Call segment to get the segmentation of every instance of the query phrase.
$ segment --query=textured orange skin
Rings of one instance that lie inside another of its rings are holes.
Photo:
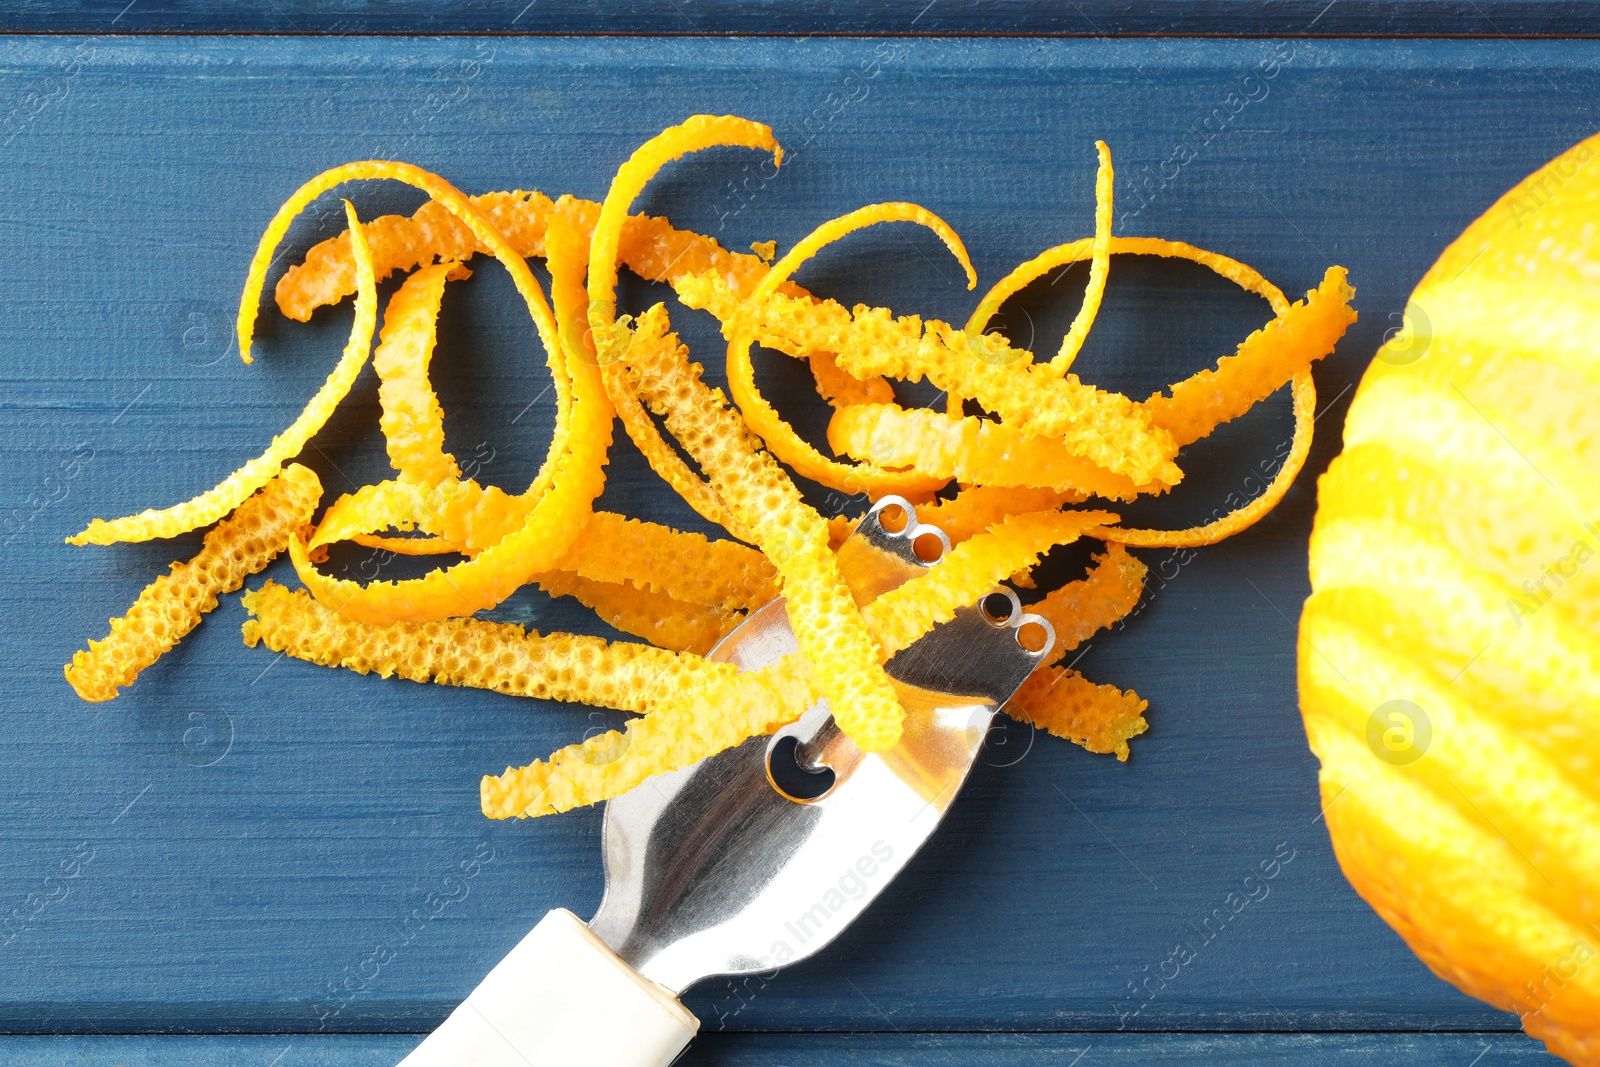
[[[1436,973],[1469,993],[1520,1016],[1527,1032],[1576,1065],[1600,1066],[1600,628],[1600,363],[1594,343],[1600,332],[1600,138],[1572,148],[1509,192],[1448,248],[1411,295],[1405,330],[1388,342],[1365,374],[1345,426],[1345,451],[1322,478],[1311,550],[1312,594],[1301,617],[1299,659],[1301,705],[1311,746],[1319,756],[1327,823],[1338,861],[1354,887]],[[1400,763],[1370,734],[1369,719],[1390,700],[1406,700],[1428,717],[1432,739],[1417,759]]]
[[[113,699],[119,687],[132,684],[142,670],[152,664],[198,624],[203,615],[216,607],[218,595],[239,589],[248,575],[259,572],[286,547],[291,533],[307,524],[323,491],[315,474],[303,466],[292,464],[206,534],[201,552],[188,562],[173,562],[171,572],[158,578],[144,590],[125,616],[111,620],[111,633],[103,640],[90,642],[88,650],[75,653],[72,662],[63,669],[67,680],[82,699],[95,702]]]

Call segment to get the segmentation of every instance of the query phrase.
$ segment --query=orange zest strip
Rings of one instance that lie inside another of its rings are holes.
[[[627,339],[615,337],[615,293],[621,236],[630,206],[661,167],[690,153],[715,146],[740,146],[773,153],[775,166],[781,166],[782,152],[768,126],[733,116],[696,115],[663,131],[637,148],[615,174],[594,228],[590,251],[588,282],[589,303],[588,318],[602,363],[611,361],[620,356]]]
[[[559,751],[550,759],[482,781],[483,810],[492,818],[543,815],[597,802],[625,791],[651,775],[696,761],[797,716],[814,698],[797,657],[789,657],[772,667],[749,673],[690,654],[569,634],[539,635],[512,624],[459,619],[380,626],[358,623],[324,607],[305,594],[269,582],[243,598],[253,617],[244,624],[244,640],[306,661],[380,675],[488,689],[512,695],[569,701],[641,713],[624,734],[612,731]]]
[[[1287,492],[1303,467],[1310,450],[1315,419],[1316,393],[1310,369],[1298,371],[1291,384],[1294,410],[1294,429],[1289,451],[1275,476],[1259,496],[1211,523],[1187,529],[1171,531],[1109,527],[1098,535],[1135,547],[1192,547],[1213,544],[1252,526],[1274,508]]]
[[[1289,303],[1280,290],[1252,268],[1230,258],[1184,243],[1157,238],[1110,236],[1106,244],[1110,254],[1134,254],[1185,259],[1206,267],[1218,275],[1267,300],[1277,316],[1288,311]],[[1099,210],[1097,204],[1097,232],[1095,238],[1075,241],[1056,246],[1017,266],[990,289],[968,320],[966,331],[970,334],[981,333],[1007,300],[1047,273],[1094,256],[1099,240]],[[948,397],[947,412],[954,416],[962,414],[961,397],[953,393]]]
[[[1027,609],[1032,613],[1043,616],[1055,629],[1056,641],[1051,654],[1052,662],[1073,650],[1094,633],[1111,626],[1134,609],[1142,594],[1147,566],[1119,543],[1113,542],[1107,545],[1107,551],[1095,557],[1095,565],[1086,577],[1058,588]]]
[[[742,530],[747,531],[778,571],[797,643],[806,663],[814,665],[818,690],[827,698],[840,727],[863,751],[882,751],[898,741],[904,713],[877,656],[877,649],[829,547],[829,525],[800,498],[799,492],[770,453],[762,451],[749,436],[740,417],[728,407],[722,392],[705,387],[675,335],[664,332],[666,311],[659,303],[644,315],[625,358],[638,376],[642,395],[665,414],[666,426],[696,461]]]
[[[1110,685],[1096,685],[1075,671],[1054,666],[1045,666],[1036,670],[1005,706],[1006,713],[1021,721],[1030,723],[1096,753],[1115,754],[1120,761],[1127,761],[1129,754],[1128,740],[1149,729],[1142,713],[1148,708],[1148,701]]]
[[[744,613],[677,601],[666,594],[629,585],[594,580],[569,572],[557,571],[541,575],[538,580],[542,588],[552,596],[570,595],[593,610],[613,628],[644,639],[657,647],[704,655],[745,617]]]
[[[96,518],[82,531],[67,540],[73,545],[139,542],[170,537],[217,522],[278,474],[284,462],[298,456],[307,441],[319,430],[346,394],[368,358],[376,317],[376,286],[364,240],[355,241],[359,291],[352,328],[343,353],[330,375],[291,425],[274,437],[265,451],[206,492],[166,509],[147,509],[135,515],[107,521]],[[361,229],[353,207],[346,201],[344,207],[353,233]],[[248,362],[248,335],[241,333],[241,352]]]
[[[1216,426],[1239,416],[1330,352],[1357,316],[1348,303],[1355,296],[1342,267],[1330,267],[1317,288],[1240,343],[1236,354],[1222,358],[1215,369],[1203,370],[1171,387],[1171,396],[1153,395],[1144,405],[1155,422],[1170,431],[1181,446],[1208,435]]]
[[[480,241],[474,231],[440,201],[429,200],[411,216],[391,215],[377,217],[362,226],[372,256],[375,277],[380,282],[396,271],[407,271],[439,261],[463,261],[475,254],[492,254],[492,248]],[[293,321],[306,322],[318,307],[335,304],[356,290],[356,272],[349,229],[310,248],[302,262],[290,268],[278,281],[274,295],[281,313]],[[475,209],[503,234],[522,258],[543,255],[544,228],[552,205],[549,198],[538,192],[491,192],[468,198]]]
[[[1102,141],[1097,141],[1098,164],[1096,186],[1095,234],[1092,242],[1091,267],[1082,303],[1063,341],[1060,350],[1048,366],[1057,373],[1064,373],[1070,368],[1088,335],[1102,302],[1108,275],[1113,207],[1114,172],[1109,147]]]
[[[1137,484],[1124,475],[1112,473],[1067,448],[1057,437],[1030,437],[1008,425],[974,417],[954,417],[929,409],[907,409],[891,404],[859,404],[839,408],[830,421],[827,438],[835,451],[891,468],[911,469],[947,480],[987,486],[1041,488],[1076,495],[1092,495],[1128,502],[1145,492],[1166,490],[1166,482]]]
[[[217,605],[219,595],[237,590],[248,575],[259,572],[286,547],[291,532],[309,522],[322,491],[315,473],[293,463],[206,534],[201,551],[188,562],[173,564],[170,572],[147,586],[124,617],[112,619],[110,634],[103,640],[90,642],[88,650],[76,652],[64,671],[67,680],[82,699],[95,702],[113,699],[119,687],[133,684],[139,673],[171,648]]]
[[[868,604],[863,611],[884,659],[902,650],[938,624],[950,620],[958,608],[973,603],[1021,568],[1036,564],[1043,553],[1056,546],[1072,542],[1091,529],[1116,521],[1115,516],[1105,512],[1072,512],[1048,511],[1007,517],[989,529],[955,546],[937,565]]]
[[[772,152],[776,166],[781,166],[782,152],[768,126],[731,116],[697,115],[660,133],[638,148],[616,173],[593,228],[589,254],[588,317],[593,341],[601,365],[607,368],[603,381],[628,433],[652,466],[696,511],[739,536],[741,532],[715,492],[693,472],[667,444],[634,397],[637,386],[623,369],[613,367],[629,342],[625,330],[619,330],[615,314],[615,294],[622,237],[630,206],[661,167],[691,152],[714,146],[740,146]]]
[[[616,172],[593,229],[588,262],[588,320],[594,346],[602,366],[614,365],[629,345],[628,331],[616,323],[616,290],[622,233],[632,203],[661,167],[687,154],[712,146],[740,146],[773,152],[775,165],[781,165],[782,152],[767,126],[736,117],[697,115],[660,133],[638,148]],[[738,535],[743,532],[730,523],[724,501],[694,475],[666,443],[630,395],[632,384],[621,371],[608,371],[603,382],[629,434],[657,472],[706,518],[718,522]]]
[[[827,458],[797,434],[757,390],[751,354],[753,339],[748,333],[724,329],[728,337],[727,372],[730,392],[750,427],[780,460],[786,463],[799,474],[832,488],[854,493],[913,495],[939,488],[947,478],[929,477],[927,471],[889,471],[873,463],[845,464]],[[904,221],[923,225],[938,235],[965,270],[969,289],[976,286],[977,274],[959,237],[942,219],[916,204],[886,203],[862,208],[820,225],[789,251],[756,287],[748,299],[759,302],[772,294],[806,262],[827,245],[859,229],[880,223]]]
[[[958,544],[986,530],[1009,515],[1053,510],[1064,504],[1081,502],[1075,494],[1058,492],[1051,490],[993,487],[969,485],[963,487],[953,498],[916,506],[919,521],[938,526],[951,540],[952,544]]]
[[[489,818],[533,817],[567,811],[625,793],[651,776],[691,764],[770,730],[798,716],[814,698],[798,657],[790,656],[771,666],[705,685],[694,698],[630,721],[623,732],[611,731],[555,752],[549,759],[481,780],[481,807]]]
[[[779,595],[776,569],[760,552],[728,539],[710,540],[702,535],[602,511],[595,513],[559,567],[600,582],[629,583],[642,589],[658,592],[682,602],[727,611],[743,611],[762,606]]]
[[[513,624],[464,619],[379,626],[355,622],[321,605],[305,593],[269,581],[241,598],[252,617],[243,626],[243,639],[250,648],[262,642],[270,649],[312,663],[410,680],[482,688],[512,695],[574,702],[644,714],[680,705],[713,682],[731,680],[737,673],[731,666],[650,646],[571,634],[540,634]]]
[[[372,364],[379,378],[380,422],[391,464],[403,479],[427,485],[460,478],[460,468],[444,448],[443,411],[427,374],[437,339],[437,321],[446,281],[470,278],[470,271],[458,263],[449,262],[424,267],[411,275],[389,301]]]
[[[807,299],[774,292],[761,301],[742,302],[729,309],[723,332],[733,335],[748,333],[764,345],[791,351],[827,351],[835,353],[839,366],[854,376],[882,375],[913,381],[928,380],[940,388],[974,398],[1008,424],[1030,436],[1059,436],[1066,447],[1110,471],[1128,476],[1139,484],[1177,481],[1178,471],[1172,460],[1177,448],[1167,432],[1152,425],[1147,414],[1129,398],[1085,385],[1072,376],[1033,366],[1031,353],[1013,348],[998,335],[971,335],[939,321],[894,316],[887,310],[861,306],[849,311],[835,301]],[[715,311],[728,306],[724,283],[709,273],[681,279],[674,286],[688,306]]]

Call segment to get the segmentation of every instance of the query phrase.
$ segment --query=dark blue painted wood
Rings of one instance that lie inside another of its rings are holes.
[[[457,0],[444,5],[425,0],[281,0],[268,4],[237,4],[214,0],[37,0],[0,10],[0,30],[53,33],[487,34],[812,35],[1193,35],[1566,36],[1600,34],[1600,13],[1582,0],[1280,0],[1268,4],[1252,0],[1084,0],[1070,4],[1047,0],[875,0],[869,4],[835,0],[642,0],[603,5],[571,0]]]
[[[518,186],[598,196],[632,145],[692,111],[736,112],[771,121],[792,155],[770,183],[745,152],[713,152],[672,167],[645,205],[739,246],[770,237],[788,245],[819,221],[875,198],[920,200],[957,226],[987,281],[1046,244],[1089,232],[1094,137],[1113,144],[1121,178],[1120,232],[1167,234],[1238,255],[1294,291],[1313,285],[1330,261],[1350,267],[1363,319],[1318,374],[1328,407],[1312,467],[1331,458],[1349,389],[1426,265],[1498,192],[1594,128],[1600,45],[1580,42],[363,40],[105,39],[0,41],[3,205],[0,268],[0,542],[5,543],[0,822],[0,912],[24,915],[0,950],[0,1029],[21,1032],[420,1030],[434,1024],[548,907],[590,912],[599,896],[598,813],[493,825],[477,814],[478,775],[539,756],[611,718],[601,713],[341,673],[241,648],[234,600],[113,705],[82,705],[62,682],[59,664],[194,542],[92,549],[60,544],[84,520],[187,497],[256,452],[322,379],[347,329],[347,308],[297,326],[269,314],[254,367],[230,355],[228,320],[257,232],[287,192],[324,166],[373,155],[411,159],[473,190]],[[1516,1022],[1437,981],[1342,882],[1327,843],[1294,696],[1294,634],[1314,492],[1308,475],[1268,522],[1189,561],[1151,552],[1160,579],[1125,630],[1095,641],[1077,666],[1150,697],[1152,728],[1126,766],[1015,727],[999,734],[945,830],[834,949],[763,984],[708,983],[687,998],[710,1030],[1513,1030]],[[437,369],[453,448],[498,484],[519,485],[537,468],[550,411],[547,382],[504,277],[492,266],[450,294]],[[1140,394],[1209,362],[1262,320],[1263,308],[1193,270],[1120,262],[1082,373]],[[851,239],[804,275],[818,290],[949,319],[972,306],[947,257],[919,233],[892,230]],[[1141,517],[1170,522],[1207,516],[1284,440],[1289,418],[1281,396],[1197,453],[1190,484]],[[383,474],[370,375],[306,456],[334,492]],[[619,445],[605,501],[635,514],[681,519],[685,510]],[[1072,313],[1072,298],[1043,287],[1007,310],[1007,328],[1047,349]],[[1262,899],[1207,939],[1203,921],[1273,854],[1292,855]],[[497,613],[551,628],[585,625],[582,610],[523,595]],[[776,368],[770,384],[781,407],[815,416],[815,395]],[[296,250],[343,224],[332,199],[293,233]],[[356,188],[363,214],[415,204],[404,191]],[[719,359],[707,319],[677,317],[703,359]],[[1136,992],[1183,941],[1195,962]],[[1186,166],[1166,166],[1178,142],[1194,150]]]
[[[983,1061],[1013,1067],[1056,1067],[1116,1064],[1185,1067],[1297,1067],[1312,1062],[1360,1063],[1363,1067],[1412,1067],[1416,1064],[1492,1064],[1502,1067],[1554,1067],[1560,1063],[1520,1035],[1489,1032],[1436,1034],[1031,1034],[1027,1035],[905,1032],[877,1034],[714,1034],[701,1036],[678,1063],[685,1067],[786,1067],[799,1063],[824,1063],[850,1067],[963,1067]],[[97,1067],[113,1063],[128,1067],[390,1067],[419,1041],[413,1035],[250,1035],[194,1037],[154,1036],[0,1038],[0,1067]]]

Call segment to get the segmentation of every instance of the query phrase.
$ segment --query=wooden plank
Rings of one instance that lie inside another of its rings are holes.
[[[538,3],[462,0],[442,5],[423,0],[403,0],[377,5],[361,0],[283,0],[267,5],[242,5],[210,0],[48,0],[0,14],[0,30],[39,33],[511,34],[786,35],[1064,35],[1069,36],[1174,35],[1570,36],[1600,34],[1600,14],[1581,0],[1283,0],[1268,4],[1239,0],[1163,0],[1135,5],[1118,0],[1089,0],[1068,4],[1045,0],[878,0],[866,5],[830,0],[637,0],[599,6],[574,0],[542,0]]]
[[[692,111],[740,112],[771,122],[792,152],[770,181],[747,153],[717,152],[675,166],[645,204],[739,247],[770,236],[787,246],[821,220],[876,198],[925,202],[962,232],[986,281],[1047,244],[1089,232],[1094,137],[1111,141],[1121,176],[1120,232],[1163,233],[1239,256],[1299,292],[1334,261],[1350,267],[1364,318],[1318,375],[1328,407],[1312,468],[1331,458],[1350,386],[1438,250],[1503,189],[1593,128],[1600,45],[1586,42],[404,40],[16,38],[0,41],[0,96],[5,102],[0,421],[5,663],[0,906],[27,910],[0,953],[0,1029],[25,1033],[119,1031],[419,1031],[435,1023],[548,907],[591,911],[600,894],[598,812],[491,825],[476,810],[479,775],[540,756],[614,716],[350,675],[242,649],[234,600],[111,706],[81,705],[61,681],[60,664],[165,565],[196,542],[74,550],[60,540],[86,520],[180,499],[213,483],[285,425],[328,368],[348,323],[343,309],[301,327],[269,315],[254,367],[229,354],[231,305],[259,230],[282,197],[321,168],[356,157],[410,158],[473,190],[520,186],[598,196],[632,145]],[[1273,518],[1237,540],[1187,558],[1150,553],[1161,579],[1128,627],[1092,644],[1078,667],[1150,697],[1152,729],[1125,766],[1013,727],[999,734],[945,829],[837,947],[766,982],[706,984],[687,998],[710,1030],[1514,1029],[1516,1023],[1433,978],[1341,880],[1320,823],[1314,773],[1294,705],[1294,615],[1303,596],[1313,489],[1309,473]],[[541,363],[503,277],[491,267],[449,297],[438,372],[453,447],[499,485],[524,484],[539,464],[551,407]],[[1262,308],[1191,269],[1118,262],[1107,309],[1080,367],[1086,376],[1140,394],[1211,361],[1262,320]],[[920,234],[896,230],[854,238],[805,274],[817,290],[959,321],[971,305],[944,253]],[[1139,517],[1174,524],[1207,516],[1283,443],[1288,413],[1281,397],[1197,451],[1189,484]],[[335,493],[383,473],[370,376],[306,456]],[[605,502],[632,513],[683,520],[685,510],[619,445]],[[1072,312],[1072,299],[1046,292],[1007,312],[1017,339],[1048,347]],[[586,626],[583,610],[525,594],[496,613],[554,629]],[[1206,920],[1274,856],[1287,856],[1265,897],[1220,925]],[[809,386],[776,366],[769,379],[779,406],[818,419]],[[714,365],[721,345],[703,316],[678,315],[691,345]],[[296,250],[342,225],[332,198],[293,237]],[[353,189],[364,215],[417,202],[395,190]],[[1174,977],[1158,975],[1180,941],[1197,956]],[[45,880],[86,854],[63,899]]]
[[[1161,1067],[1274,1067],[1319,1062],[1358,1062],[1365,1067],[1411,1067],[1417,1063],[1467,1064],[1476,1062],[1535,1067],[1561,1063],[1521,1035],[1488,1032],[1432,1034],[974,1034],[905,1032],[878,1034],[713,1034],[700,1036],[678,1062],[685,1067],[778,1067],[803,1061],[879,1067],[962,1067],[983,1062],[1018,1067],[1133,1065]],[[389,1067],[416,1045],[415,1035],[350,1035],[118,1036],[102,1037],[0,1037],[0,1067],[85,1067],[110,1063],[136,1067]]]

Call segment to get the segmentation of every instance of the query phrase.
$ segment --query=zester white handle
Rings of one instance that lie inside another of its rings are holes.
[[[637,974],[568,910],[550,911],[440,1026],[400,1063],[399,1067],[667,1067],[696,1034],[700,1022],[665,990]]]

